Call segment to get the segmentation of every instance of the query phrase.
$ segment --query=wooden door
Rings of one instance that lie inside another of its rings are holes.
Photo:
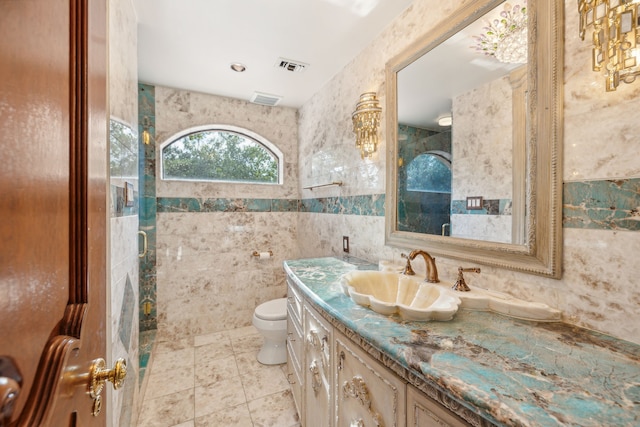
[[[22,379],[19,393],[1,392],[0,425],[21,426],[105,426],[105,407],[97,416],[91,415],[100,399],[87,393],[90,367],[95,359],[106,356],[106,264],[107,234],[106,9],[105,0],[0,0],[0,354],[5,362],[14,364]]]

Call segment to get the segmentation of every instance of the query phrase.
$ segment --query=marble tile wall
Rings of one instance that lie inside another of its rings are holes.
[[[251,184],[162,181],[157,167],[155,178],[157,217],[157,283],[158,339],[163,340],[200,335],[250,325],[255,307],[262,302],[286,295],[286,289],[282,261],[299,257],[297,246],[298,177],[297,131],[297,113],[294,108],[266,107],[234,99],[162,87],[155,87],[155,163],[159,162],[160,147],[177,133],[193,127],[222,124],[245,128],[267,139],[282,151],[284,158],[284,181],[282,185],[255,185]],[[270,250],[274,253],[271,259],[258,259],[252,255],[253,251],[263,252]]]
[[[512,102],[512,90],[509,75],[457,96],[453,102],[453,115],[455,122],[455,130],[453,134],[452,191],[453,204],[457,205],[468,197],[483,197],[484,207],[482,211],[459,211],[451,216],[451,236],[463,238],[478,239],[507,243],[512,243],[512,222],[510,214],[497,216],[500,206],[495,206],[501,199],[510,198],[513,193],[513,137],[513,127],[508,125],[513,122]],[[487,214],[480,216],[466,213],[483,212]],[[484,179],[476,179],[479,172]]]
[[[110,367],[117,358],[126,359],[128,375],[123,388],[115,392],[108,388],[107,395],[109,411],[107,425],[128,427],[136,417],[139,400],[138,385],[138,361],[139,335],[137,303],[138,299],[138,166],[137,117],[138,113],[137,90],[137,26],[132,0],[109,0],[109,104],[111,120],[110,125],[110,218],[110,301],[108,307],[109,320],[108,328],[111,338],[107,363]]]
[[[638,343],[640,339],[640,284],[640,265],[636,260],[640,245],[637,230],[640,196],[637,184],[640,177],[640,159],[637,155],[640,139],[634,112],[640,108],[640,83],[620,86],[617,92],[605,93],[603,77],[591,71],[591,53],[588,40],[582,42],[578,35],[578,16],[575,1],[565,0],[564,147],[565,226],[563,230],[563,277],[559,281],[506,270],[484,267],[481,274],[471,278],[472,284],[510,293],[524,299],[543,302],[563,310],[566,321]],[[346,183],[342,186],[300,191],[303,199],[384,193],[386,141],[381,141],[379,152],[370,162],[361,160],[354,145],[350,117],[361,92],[376,91],[384,104],[384,63],[444,19],[465,1],[415,0],[412,5],[319,92],[299,110],[300,180],[302,187],[338,177]],[[300,212],[298,225],[300,257],[342,254],[342,235],[351,236],[353,254],[372,260],[383,259],[400,260],[400,252],[407,249],[392,248],[384,245],[384,217],[308,212]],[[454,280],[459,261],[438,258],[440,278]],[[605,201],[613,201],[612,206],[621,205],[614,215],[624,215],[625,220],[612,219],[612,208],[607,213]],[[598,227],[594,218],[598,215],[604,218]],[[589,191],[583,191],[583,186],[591,187]]]

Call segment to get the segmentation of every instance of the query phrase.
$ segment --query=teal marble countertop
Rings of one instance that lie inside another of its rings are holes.
[[[358,268],[376,267],[351,263],[333,257],[284,261],[285,270],[295,281],[307,298],[333,318],[415,376],[437,386],[488,420],[498,425],[519,426],[640,426],[640,346],[602,334],[561,323],[539,323],[519,320],[491,313],[460,310],[449,322],[406,322],[398,317],[383,316],[357,305],[341,292],[340,279],[343,274]]]

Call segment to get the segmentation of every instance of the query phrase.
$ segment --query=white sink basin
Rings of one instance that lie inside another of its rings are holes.
[[[341,281],[343,292],[359,305],[370,308],[375,312],[385,315],[399,314],[404,320],[423,321],[432,320],[451,321],[461,302],[455,292],[440,286],[423,282],[415,276],[408,276],[391,272],[367,271],[354,271],[344,275]]]
[[[487,290],[480,288],[469,286],[470,292],[458,292],[461,302],[461,308],[479,311],[491,311],[508,316],[526,320],[552,322],[561,320],[561,311],[550,307],[545,304],[521,300],[504,293]]]
[[[397,313],[405,320],[451,320],[459,308],[478,311],[490,311],[511,317],[534,321],[561,321],[561,312],[542,303],[530,302],[518,299],[507,294],[470,286],[470,292],[453,291],[450,287],[454,284],[442,282],[438,284],[425,283],[420,276],[407,276],[391,271],[354,271],[343,275],[341,282],[343,292],[359,305],[367,307],[380,314],[389,315]]]

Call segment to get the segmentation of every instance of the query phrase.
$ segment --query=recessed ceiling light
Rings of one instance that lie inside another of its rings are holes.
[[[438,125],[443,127],[447,127],[452,125],[452,116],[443,116],[438,119]]]
[[[230,66],[231,69],[236,72],[243,72],[246,70],[246,66],[240,63],[232,63]]]

